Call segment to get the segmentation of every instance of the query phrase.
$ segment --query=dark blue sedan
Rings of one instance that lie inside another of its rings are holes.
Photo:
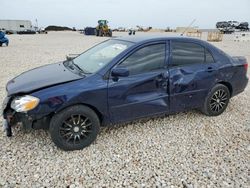
[[[8,82],[7,87],[7,96],[3,104],[4,125],[8,136],[12,136],[11,127],[20,122],[25,129],[49,129],[53,141],[60,149],[71,150],[81,149],[91,144],[97,137],[100,127],[133,120],[141,118],[173,113],[191,109],[199,109],[208,116],[217,116],[225,110],[231,97],[243,92],[248,82],[247,73],[248,64],[244,57],[231,57],[207,42],[195,39],[182,37],[128,37],[124,38],[114,38],[97,45],[73,59],[58,63],[44,66],[25,72]]]

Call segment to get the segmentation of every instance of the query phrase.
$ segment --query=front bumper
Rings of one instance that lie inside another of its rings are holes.
[[[9,137],[12,136],[12,127],[13,127],[18,124],[21,124],[23,129],[27,130],[34,129],[47,129],[49,126],[50,120],[50,116],[41,116],[33,114],[25,113],[19,113],[10,108],[10,104],[9,104],[11,99],[7,97],[6,97],[3,103],[2,110],[4,111],[2,112],[4,120],[3,121],[3,126],[7,136]]]
[[[6,119],[3,120],[3,127],[5,132],[6,130],[6,136],[11,137],[12,135],[12,129],[10,125]]]
[[[5,109],[7,108],[3,108],[3,127],[5,131],[7,136],[10,137],[12,136],[12,126],[16,125],[17,124],[16,119],[14,113],[15,112],[8,111]],[[2,106],[4,107],[4,105]]]
[[[5,131],[7,136],[10,137],[12,136],[12,130],[11,126],[12,120],[12,114],[11,117],[9,113],[8,115],[6,112],[7,111],[6,109],[9,103],[10,99],[10,97],[6,97],[3,102],[2,105],[2,112],[1,112],[3,116],[4,120],[3,118],[3,125],[4,131]]]

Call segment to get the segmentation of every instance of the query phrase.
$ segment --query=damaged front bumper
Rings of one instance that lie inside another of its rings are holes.
[[[9,137],[13,136],[12,135],[12,129],[10,125],[6,119],[4,119],[3,122],[3,126],[5,133],[6,131],[6,136]]]
[[[42,117],[38,115],[34,115],[26,113],[23,113],[17,112],[10,108],[10,100],[12,100],[8,97],[6,97],[4,101],[2,106],[3,122],[3,127],[5,131],[7,136],[10,137],[12,136],[12,127],[13,127],[18,124],[21,124],[22,128],[26,130],[35,129],[47,129],[49,126],[50,121],[50,117],[48,116]]]
[[[3,120],[3,125],[4,131],[5,131],[7,136],[10,137],[12,136],[11,121],[11,120],[10,116],[7,115],[6,110],[7,107],[10,99],[9,97],[6,97],[3,102],[2,107],[2,114],[4,119]]]

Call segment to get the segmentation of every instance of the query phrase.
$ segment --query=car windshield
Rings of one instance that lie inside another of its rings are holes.
[[[107,64],[114,58],[122,52],[129,47],[133,45],[133,43],[125,41],[115,40],[108,40],[88,50],[77,57],[73,60],[74,65],[75,64],[86,73],[94,73],[98,71]]]

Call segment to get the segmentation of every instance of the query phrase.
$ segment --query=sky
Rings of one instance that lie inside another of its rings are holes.
[[[0,14],[0,19],[10,19],[31,20],[34,26],[37,18],[39,27],[45,27],[49,25],[55,25],[82,28],[89,26],[93,27],[97,25],[97,20],[102,19],[107,19],[111,28],[121,27],[134,27],[138,25],[146,27],[161,28],[174,28],[178,26],[187,26],[195,19],[193,26],[197,26],[202,29],[206,29],[215,28],[216,21],[224,21],[235,20],[241,22],[246,21],[250,23],[250,0],[168,0],[0,0],[0,5],[1,9]]]

